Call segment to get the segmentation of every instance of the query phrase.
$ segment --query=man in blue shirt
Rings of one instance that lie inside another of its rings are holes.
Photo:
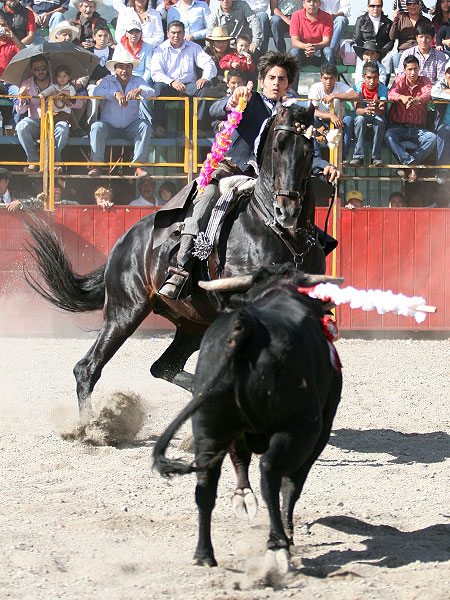
[[[37,28],[48,28],[50,32],[57,25],[64,20],[64,13],[69,9],[69,0],[22,0],[21,4],[31,9],[34,15]],[[38,41],[35,37],[35,43]]]
[[[115,51],[111,60],[106,62],[106,66],[112,74],[103,78],[101,82],[94,90],[93,95],[104,97],[101,120],[93,123],[90,133],[91,155],[91,162],[103,162],[106,143],[108,139],[117,138],[123,138],[134,141],[133,163],[146,162],[151,135],[151,125],[147,120],[139,118],[139,106],[141,98],[146,99],[155,95],[154,91],[141,77],[132,75],[132,70],[139,65],[139,60],[132,57],[122,46],[118,46]],[[93,167],[87,172],[91,176],[101,176],[101,168]],[[135,173],[138,178],[147,174],[144,169],[137,167]]]
[[[372,164],[378,167],[382,165],[381,154],[381,149],[386,127],[386,120],[384,115],[387,105],[388,88],[379,82],[379,70],[376,62],[370,61],[364,65],[363,72],[363,82],[356,85],[355,90],[359,93],[362,100],[361,102],[356,102],[356,116],[354,122],[354,132],[356,143],[353,158],[350,162],[350,166],[354,167],[361,166],[364,161],[364,151],[366,130],[368,125],[373,128]]]

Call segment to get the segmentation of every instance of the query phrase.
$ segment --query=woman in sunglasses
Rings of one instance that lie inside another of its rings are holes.
[[[419,22],[430,23],[429,19],[422,15],[421,12],[423,5],[421,0],[406,0],[406,13],[400,11],[398,7],[394,12],[394,20],[390,32],[390,39],[394,41],[398,39],[398,52],[392,56],[393,67],[397,71],[401,55],[403,51],[417,44],[415,32],[415,27]]]

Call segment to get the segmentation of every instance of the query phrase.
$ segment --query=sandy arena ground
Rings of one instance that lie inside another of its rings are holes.
[[[311,472],[303,494],[296,506],[293,569],[284,579],[268,585],[262,566],[268,527],[268,514],[260,498],[257,459],[252,466],[251,480],[261,505],[255,521],[248,523],[236,521],[229,502],[235,479],[227,458],[213,519],[213,540],[219,567],[214,569],[190,566],[196,542],[197,515],[194,499],[194,475],[167,481],[151,471],[151,451],[155,439],[188,400],[188,394],[169,384],[152,379],[147,368],[169,343],[167,339],[131,339],[107,366],[93,396],[97,399],[117,390],[138,392],[145,401],[147,417],[136,444],[121,448],[88,446],[63,440],[60,433],[73,429],[77,414],[72,367],[91,345],[91,339],[0,339],[1,366],[0,477],[0,599],[147,600],[163,598],[215,600],[304,599],[343,600],[372,599],[448,599],[450,595],[450,530],[449,341],[339,341],[338,347],[344,367],[344,391],[331,442]],[[173,451],[184,457],[178,446],[187,429],[175,439]]]

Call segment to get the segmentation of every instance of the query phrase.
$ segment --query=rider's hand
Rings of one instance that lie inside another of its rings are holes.
[[[340,179],[340,171],[339,171],[332,165],[328,165],[324,168],[323,173],[323,175],[329,183],[331,183],[336,180]]]
[[[251,98],[251,91],[253,87],[253,82],[249,81],[246,86],[240,86],[235,89],[231,98],[230,102],[233,107],[237,106],[240,98],[242,98],[247,101]]]

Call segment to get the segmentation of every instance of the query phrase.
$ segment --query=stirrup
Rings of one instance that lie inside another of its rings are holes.
[[[158,294],[167,298],[175,300],[178,300],[190,276],[190,273],[180,267],[169,266],[167,270],[167,274],[164,281],[158,290]],[[164,291],[164,287],[167,285],[170,285],[174,287],[173,294],[168,290]],[[172,278],[175,281],[171,281]]]

